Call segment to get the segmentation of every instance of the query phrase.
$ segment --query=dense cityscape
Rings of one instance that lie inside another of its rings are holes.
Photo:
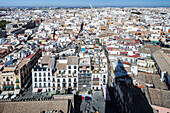
[[[58,8],[52,7],[30,8],[22,8],[16,7],[0,9],[0,113],[169,113],[170,111],[170,8],[157,7],[153,8],[126,7],[122,8],[106,7],[94,7],[89,3],[90,7],[84,8]]]

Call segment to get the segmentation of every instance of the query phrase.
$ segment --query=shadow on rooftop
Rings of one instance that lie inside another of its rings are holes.
[[[111,97],[111,101],[110,103],[106,103],[106,108],[116,109],[118,110],[113,110],[113,113],[125,113],[129,112],[134,113],[153,113],[153,110],[146,97],[142,92],[140,87],[139,89],[137,86],[133,85],[133,80],[128,74],[124,67],[123,63],[122,63],[119,59],[116,67],[114,71],[115,75],[115,82],[113,83],[113,87],[109,87],[109,93]],[[108,107],[108,106],[112,106],[113,107]],[[108,111],[110,110],[105,110]],[[111,112],[106,112],[109,113]],[[112,97],[113,96],[115,97]],[[114,105],[115,104],[117,105]]]

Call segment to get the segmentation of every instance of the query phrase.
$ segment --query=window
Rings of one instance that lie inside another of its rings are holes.
[[[102,77],[105,78],[105,75]]]
[[[35,83],[35,87],[37,87],[37,83]]]
[[[74,79],[74,82],[76,82],[76,79]]]
[[[45,76],[46,76],[45,72],[44,75]]]
[[[58,87],[60,87],[60,84],[58,84]]]
[[[50,78],[47,79],[50,80]]]
[[[40,77],[39,79],[40,83],[42,81]]]
[[[66,84],[63,84],[63,87],[66,87]]]
[[[52,89],[55,90],[55,88]]]
[[[60,79],[58,79],[57,82],[60,82]]]
[[[48,83],[48,87],[50,87],[50,83]]]
[[[78,71],[74,70],[74,74],[78,73],[76,72]]]
[[[17,77],[16,82],[17,83],[19,83],[19,79]]]
[[[63,82],[65,82],[65,79],[63,79]]]
[[[46,78],[44,78],[44,83],[46,80]]]
[[[33,79],[36,81],[34,82],[37,82],[37,78]]]
[[[39,73],[39,76],[41,76],[41,73]]]
[[[71,74],[71,71],[69,69],[69,74]]]
[[[35,78],[37,75],[37,73],[35,73]]]
[[[53,78],[53,82],[55,82],[55,78]]]
[[[6,81],[10,81],[9,77],[7,77]]]
[[[77,66],[74,66],[74,69],[77,69]]]
[[[71,79],[69,77],[69,82],[71,82]]]
[[[19,85],[18,86],[17,84],[16,89],[19,89]]]
[[[50,76],[50,73],[48,73],[48,76]]]
[[[44,83],[44,87],[46,87],[46,83]]]
[[[71,87],[71,83],[69,83],[69,87]]]
[[[41,83],[39,83],[39,87],[41,87]]]
[[[77,83],[74,83],[74,87],[77,87]]]
[[[53,87],[55,87],[55,84],[53,84]]]
[[[71,69],[71,66],[68,66],[69,69]]]
[[[59,74],[61,74],[61,71],[59,71]]]

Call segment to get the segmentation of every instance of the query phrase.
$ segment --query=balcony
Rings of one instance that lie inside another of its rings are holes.
[[[71,74],[69,75],[68,76],[68,77],[72,77],[74,75]]]
[[[14,90],[14,86],[3,86],[3,91],[7,91]]]

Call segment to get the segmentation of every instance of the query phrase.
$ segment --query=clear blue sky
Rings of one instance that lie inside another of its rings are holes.
[[[94,6],[170,6],[170,0],[0,0],[0,6],[89,6],[89,4],[92,4]]]

